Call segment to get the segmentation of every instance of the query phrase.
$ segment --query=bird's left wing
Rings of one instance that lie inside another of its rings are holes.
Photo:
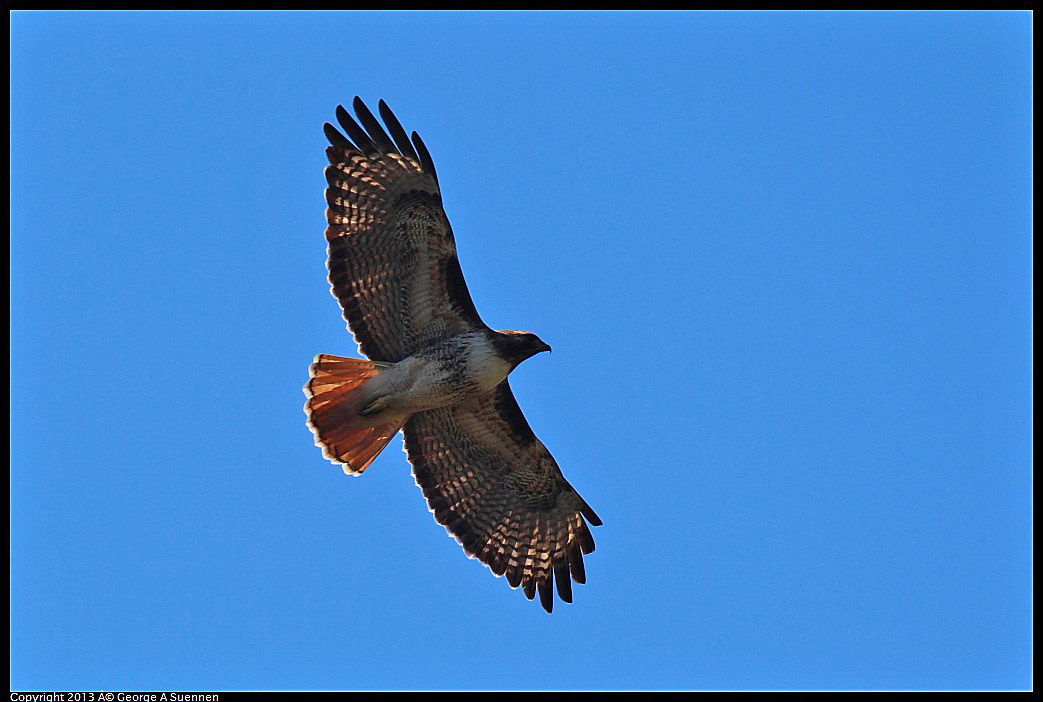
[[[458,404],[413,414],[403,429],[405,447],[417,484],[421,487],[435,518],[460,543],[468,555],[486,564],[496,576],[504,575],[512,588],[521,587],[529,600],[539,591],[541,603],[548,612],[552,611],[554,585],[562,601],[572,602],[571,581],[586,582],[582,555],[594,551],[594,542],[585,520],[598,527],[602,521],[564,478],[554,459],[526,422],[506,379],[490,393]]]

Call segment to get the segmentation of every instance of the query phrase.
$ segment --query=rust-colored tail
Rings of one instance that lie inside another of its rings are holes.
[[[366,382],[380,374],[380,368],[373,362],[319,354],[310,367],[310,380],[304,388],[307,399],[304,410],[308,417],[308,425],[315,437],[315,444],[322,449],[325,458],[342,466],[345,474],[359,475],[370,465],[405,422],[406,416],[381,411],[372,416],[363,416],[359,414],[374,397],[365,389]]]

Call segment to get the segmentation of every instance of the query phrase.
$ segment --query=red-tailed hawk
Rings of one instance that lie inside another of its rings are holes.
[[[357,96],[353,104],[358,123],[339,105],[335,115],[348,138],[328,123],[323,126],[328,139],[327,200],[328,279],[361,352],[369,361],[320,355],[315,358],[305,390],[307,421],[324,456],[352,476],[361,474],[401,428],[412,471],[438,524],[442,524],[472,558],[476,558],[532,600],[538,590],[545,611],[552,612],[554,588],[564,602],[572,601],[571,582],[586,581],[582,556],[595,550],[587,523],[600,526],[602,521],[564,478],[554,459],[526,422],[506,378],[521,361],[551,348],[532,333],[493,330],[483,323],[468,292],[457,257],[454,236],[443,208],[435,169],[428,151],[416,131],[411,140],[383,100],[378,104],[387,132]]]

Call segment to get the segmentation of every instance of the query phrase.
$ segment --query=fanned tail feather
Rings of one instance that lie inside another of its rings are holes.
[[[319,354],[310,367],[310,379],[304,388],[307,401],[304,408],[308,418],[308,425],[315,438],[315,444],[322,449],[325,458],[342,466],[344,472],[350,475],[359,475],[370,465],[404,424],[407,416],[385,412],[366,417],[359,414],[373,398],[366,388],[366,382],[380,374],[380,366],[369,361]]]

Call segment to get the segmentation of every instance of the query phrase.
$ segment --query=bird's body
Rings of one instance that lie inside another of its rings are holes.
[[[448,406],[490,392],[506,378],[516,365],[509,356],[504,355],[504,344],[497,338],[502,332],[480,330],[454,336],[432,344],[398,362],[382,368],[377,376],[367,381],[364,391],[369,397],[368,403],[378,403],[382,411],[412,414],[416,412]]]
[[[336,114],[349,139],[328,123],[327,226],[329,282],[366,360],[320,355],[315,358],[306,389],[308,423],[324,456],[352,475],[361,475],[398,431],[403,430],[406,453],[432,513],[472,558],[477,558],[532,600],[538,589],[543,608],[551,612],[555,586],[560,598],[571,603],[571,583],[586,581],[582,557],[595,547],[585,520],[600,526],[600,519],[564,478],[555,461],[527,424],[506,379],[521,361],[551,348],[531,332],[492,330],[481,320],[464,282],[431,157],[415,131],[410,139],[382,100],[379,107],[390,136],[357,97],[353,105],[362,127],[341,107]]]

